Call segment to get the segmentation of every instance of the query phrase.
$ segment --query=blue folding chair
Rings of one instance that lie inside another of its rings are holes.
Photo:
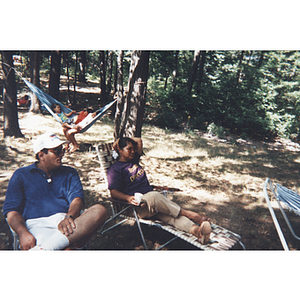
[[[293,212],[300,217],[300,195],[292,190],[282,186],[279,184],[274,185],[271,180],[267,178],[263,188],[264,196],[266,200],[272,219],[278,234],[280,240],[284,250],[288,251],[289,249],[285,238],[273,208],[271,204],[271,200],[275,200],[286,222],[288,227],[295,239],[300,240],[300,238],[295,232],[285,212],[286,209]]]

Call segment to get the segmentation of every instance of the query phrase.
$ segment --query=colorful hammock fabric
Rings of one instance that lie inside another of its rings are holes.
[[[61,107],[61,111],[67,114],[73,111],[69,108],[65,106],[57,100],[40,89],[34,85],[23,78],[22,78],[25,83],[33,93],[37,96],[40,101],[52,116],[60,123],[61,123],[61,119],[53,112],[51,108],[53,104],[57,104]],[[113,101],[109,103],[99,110],[96,111],[96,116],[93,118],[89,118],[85,121],[84,121],[86,118],[82,121],[84,125],[80,131],[80,133],[84,133],[86,131],[99,119],[104,116],[104,115],[108,110],[117,100],[113,100]],[[76,115],[74,114],[69,117],[70,119]]]

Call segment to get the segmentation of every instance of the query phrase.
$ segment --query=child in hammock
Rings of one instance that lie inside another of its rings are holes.
[[[61,107],[57,104],[52,104],[51,108],[57,115],[60,119],[62,124],[63,130],[63,132],[67,140],[72,144],[72,148],[68,151],[71,153],[75,152],[75,151],[80,148],[75,138],[75,134],[80,132],[81,128],[82,130],[83,120],[86,121],[92,120],[95,117],[97,113],[96,112],[92,113],[88,113],[88,111],[84,110],[78,113],[76,111],[72,111],[69,113],[65,113],[61,111]],[[69,118],[72,114],[76,114],[73,118]]]

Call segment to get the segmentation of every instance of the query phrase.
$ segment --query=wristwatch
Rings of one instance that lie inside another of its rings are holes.
[[[74,217],[71,215],[66,215],[65,218],[72,218],[74,221]]]

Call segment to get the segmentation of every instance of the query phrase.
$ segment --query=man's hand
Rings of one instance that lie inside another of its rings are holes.
[[[19,236],[20,246],[21,250],[28,250],[32,248],[36,245],[36,240],[34,236],[28,231],[26,230],[27,231],[23,231]]]
[[[65,216],[67,217],[59,223],[58,226],[58,230],[65,235],[68,236],[73,233],[73,231],[76,227],[76,225],[73,218],[69,216]]]

